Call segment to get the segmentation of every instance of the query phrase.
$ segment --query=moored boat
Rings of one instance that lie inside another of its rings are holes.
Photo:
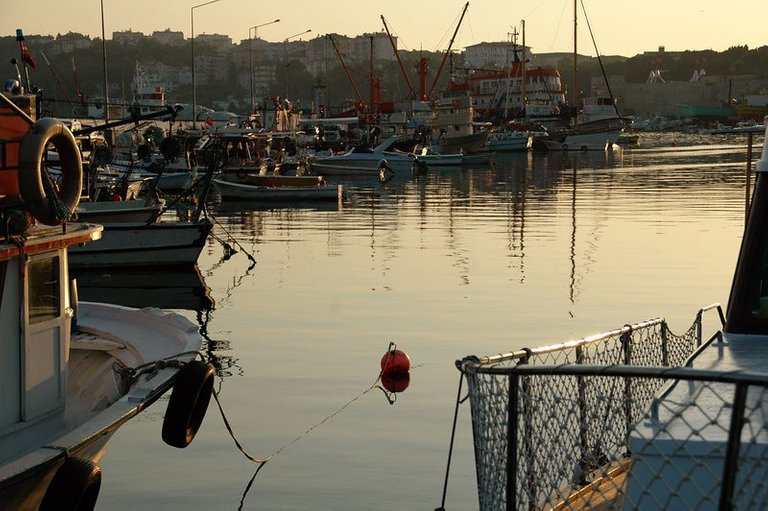
[[[186,447],[194,437],[204,417],[213,388],[214,367],[197,359],[203,341],[195,325],[181,316],[151,308],[139,310],[112,305],[77,301],[77,286],[69,277],[67,247],[95,241],[101,236],[102,226],[66,222],[78,203],[82,181],[80,154],[72,134],[60,121],[47,118],[34,121],[28,109],[33,103],[22,100],[22,110],[0,93],[0,133],[8,156],[0,166],[0,213],[5,227],[0,234],[0,318],[4,332],[0,339],[0,396],[0,508],[17,510],[92,509],[97,501],[101,480],[100,462],[110,437],[121,426],[173,388],[162,429],[165,442],[176,447]],[[49,179],[40,161],[48,143],[55,145],[62,161],[62,181],[58,192],[42,183]]]
[[[342,185],[329,186],[321,176],[274,176],[268,175],[246,174],[242,180],[236,181],[225,179],[213,179],[213,185],[223,199],[248,200],[261,200],[265,201],[276,200],[334,200],[342,198]]]
[[[397,174],[410,173],[423,165],[413,153],[389,150],[394,142],[398,137],[393,136],[386,139],[373,148],[361,147],[356,147],[343,154],[320,157],[310,160],[310,168],[313,173],[324,176],[335,175],[362,175],[377,176],[380,171],[382,160],[386,161],[388,168]]]
[[[194,266],[200,253],[213,226],[211,220],[203,220],[196,222],[185,221],[169,222],[117,222],[104,224],[104,233],[101,239],[89,244],[69,246],[70,263],[76,268],[118,267],[140,267],[149,268],[172,267],[190,267]]]

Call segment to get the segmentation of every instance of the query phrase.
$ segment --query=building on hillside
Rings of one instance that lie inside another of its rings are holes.
[[[224,54],[231,50],[232,44],[233,43],[231,37],[219,34],[201,34],[195,36],[195,43],[200,46],[204,45],[213,48],[214,51],[219,54]]]
[[[260,103],[269,92],[272,85],[276,80],[276,65],[273,63],[260,63],[253,66],[253,90],[256,101]],[[238,77],[238,85],[244,89],[247,95],[250,95],[250,69],[244,73],[240,73]]]
[[[70,53],[75,50],[86,49],[90,47],[93,41],[89,37],[79,33],[73,32],[69,32],[66,34],[58,34],[56,38],[56,46],[60,52],[66,53]]]
[[[112,33],[112,38],[113,42],[117,44],[128,45],[136,45],[140,42],[146,39],[146,35],[140,32],[135,32],[129,29],[124,31],[117,31]]]
[[[509,42],[483,42],[478,44],[465,47],[464,52],[464,61],[466,66],[472,68],[488,68],[503,69],[509,67],[513,59],[513,48],[516,46]],[[519,57],[523,59],[523,46],[517,45],[517,49],[519,53]],[[525,48],[525,58],[530,60],[530,47]]]
[[[224,57],[217,55],[198,55],[195,62],[196,72],[196,82],[200,85],[205,85],[211,82],[221,82],[227,75],[228,62]]]
[[[154,31],[151,36],[153,40],[154,40],[161,44],[172,46],[183,46],[186,41],[183,32],[179,31],[172,31],[169,29],[162,31]]]
[[[392,49],[392,46],[386,33],[368,33],[350,39],[348,45],[348,56],[352,62],[359,63],[365,63],[370,62],[372,48],[374,61],[395,61],[396,57]],[[397,39],[393,37],[396,46]]]

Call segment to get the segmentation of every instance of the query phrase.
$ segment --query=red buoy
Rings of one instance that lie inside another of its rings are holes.
[[[381,367],[383,374],[394,373],[406,373],[409,371],[411,362],[409,357],[405,352],[398,349],[393,349],[384,354],[381,360]]]
[[[383,387],[388,391],[394,393],[402,392],[408,388],[410,381],[410,372],[394,372],[386,373],[386,372],[382,375],[381,382]]]

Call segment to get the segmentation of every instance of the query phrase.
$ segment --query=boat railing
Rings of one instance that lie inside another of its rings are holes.
[[[667,392],[681,369],[691,380],[725,383],[721,373],[712,374],[683,367],[695,351],[702,346],[702,324],[705,311],[717,310],[723,323],[722,311],[718,303],[700,309],[691,325],[681,336],[671,332],[665,319],[660,318],[629,325],[600,334],[551,346],[527,349],[486,357],[470,356],[456,362],[468,382],[480,509],[568,508],[584,487],[598,488],[610,473],[623,472],[630,463],[629,437],[636,424],[645,419],[652,420],[650,406],[663,407],[661,391]],[[610,483],[612,495],[623,496],[623,487]]]

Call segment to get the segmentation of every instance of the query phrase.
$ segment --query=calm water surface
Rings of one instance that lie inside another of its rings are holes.
[[[194,443],[184,451],[165,446],[160,437],[164,401],[123,426],[111,442],[102,464],[104,477],[98,509],[265,509],[288,510],[433,509],[440,504],[459,375],[453,361],[469,354],[485,355],[571,339],[663,315],[677,332],[686,329],[700,305],[726,301],[743,226],[746,143],[744,139],[686,139],[648,135],[637,148],[621,152],[502,156],[493,167],[439,171],[386,184],[358,181],[342,207],[253,209],[241,204],[213,204],[217,236],[232,235],[258,262],[252,269],[243,252],[224,260],[221,245],[213,240],[198,262],[216,308],[207,315],[179,311],[207,328],[208,349],[220,367],[219,394],[229,420],[246,450],[257,456],[274,455],[244,492],[257,467],[236,450],[213,403]],[[477,503],[468,401],[461,406],[446,509],[476,509]],[[378,375],[379,361],[391,340],[408,353],[414,365],[409,386],[392,406],[379,388],[366,392]],[[155,276],[167,288],[144,293],[143,297],[194,309],[202,300],[196,274]]]

